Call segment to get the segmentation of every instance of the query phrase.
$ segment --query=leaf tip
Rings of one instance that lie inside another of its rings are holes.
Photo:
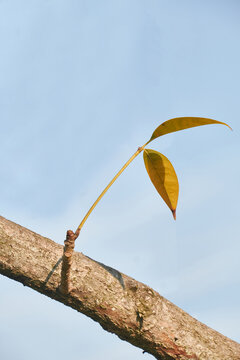
[[[225,125],[232,131],[233,131],[232,127],[227,124],[228,123],[221,122],[219,123]]]
[[[176,209],[172,210],[171,209],[173,216],[174,220],[176,220]]]

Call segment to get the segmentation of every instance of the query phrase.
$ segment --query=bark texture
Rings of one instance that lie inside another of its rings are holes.
[[[65,304],[97,321],[104,329],[117,335],[121,338],[151,354],[157,359],[176,359],[187,360],[191,359],[218,360],[240,360],[240,345],[201,323],[167,300],[149,287],[123,274],[118,271],[85,256],[81,253],[74,252],[72,257],[71,276],[72,289],[69,294],[64,294],[59,291],[61,280],[61,266],[63,250],[63,246],[5,219],[0,216],[0,273],[24,284],[41,293]]]

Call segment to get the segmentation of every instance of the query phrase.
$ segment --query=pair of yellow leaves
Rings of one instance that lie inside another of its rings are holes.
[[[176,218],[176,210],[178,199],[179,189],[179,185],[176,173],[170,161],[162,154],[154,150],[148,149],[144,149],[143,157],[146,169],[151,180],[156,189],[165,202],[172,212],[175,220]],[[204,125],[213,124],[222,124],[228,126],[231,130],[230,126],[225,123],[211,119],[206,118],[194,117],[180,117],[171,119],[161,124],[153,133],[149,141],[145,145],[145,146],[153,140],[163,135],[185,129]]]

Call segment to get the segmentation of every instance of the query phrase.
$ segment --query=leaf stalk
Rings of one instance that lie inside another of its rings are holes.
[[[123,166],[113,178],[99,196],[90,208],[79,225],[76,231],[76,233],[80,234],[79,233],[91,213],[102,198],[108,190],[116,180],[127,167],[144,149],[147,144],[148,143],[145,144],[137,149],[137,150]]]

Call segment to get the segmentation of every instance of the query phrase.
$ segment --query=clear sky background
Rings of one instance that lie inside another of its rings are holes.
[[[240,144],[239,140],[240,28],[240,2],[236,0],[119,0],[115,1],[53,0],[30,1],[0,0],[0,93],[1,215],[63,244],[67,228],[75,229],[90,206],[115,173],[140,145],[144,144],[158,125],[169,118],[180,116],[203,116],[229,123],[234,132],[221,125],[202,127],[167,135],[151,143],[150,147],[165,154],[174,165],[179,178],[180,192],[176,222],[148,178],[141,154],[120,177],[89,218],[77,242],[76,249],[145,283],[199,320],[239,342],[240,302],[239,179],[240,175],[239,164]],[[0,353],[3,360],[36,360],[49,359],[90,360],[151,359],[151,356],[101,329],[99,325],[83,315],[27,288],[1,275],[0,282]]]

